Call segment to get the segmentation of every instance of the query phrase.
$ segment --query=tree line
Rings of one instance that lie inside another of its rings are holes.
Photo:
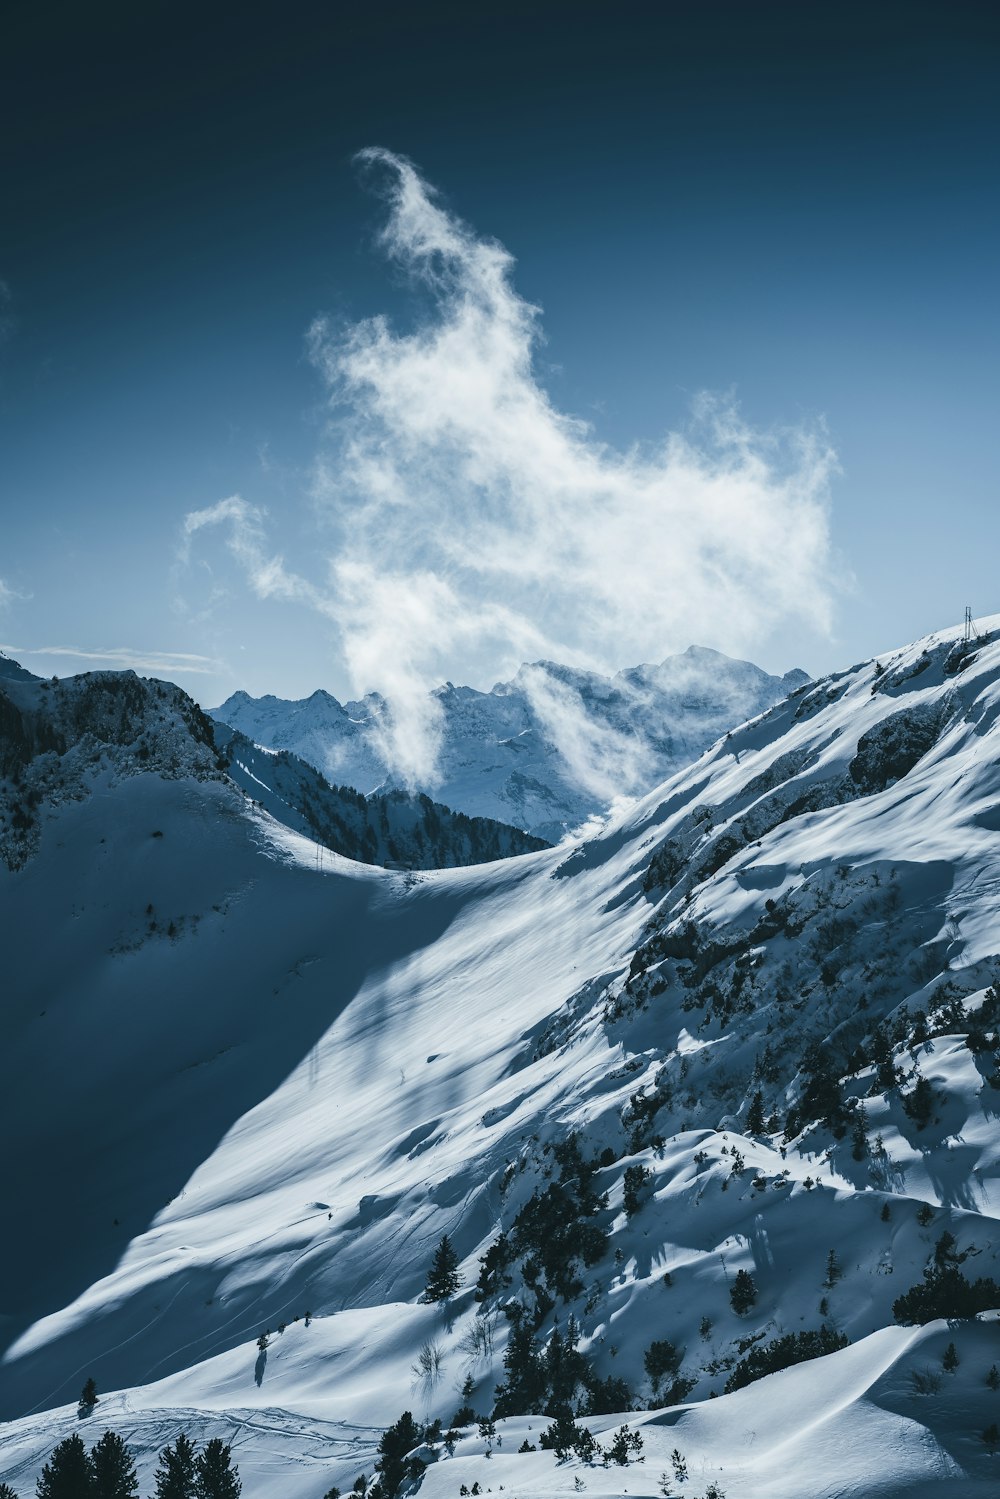
[[[89,1451],[77,1432],[57,1444],[37,1480],[35,1490],[36,1499],[138,1499],[139,1487],[135,1464],[130,1449],[118,1434],[108,1429]],[[212,1438],[200,1452],[183,1432],[172,1443],[161,1450],[154,1480],[155,1499],[239,1499],[241,1487],[238,1469],[231,1459],[231,1447],[220,1438]],[[21,1499],[10,1485],[0,1481],[0,1499]]]

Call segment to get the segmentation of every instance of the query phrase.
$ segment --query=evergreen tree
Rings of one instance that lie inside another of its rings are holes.
[[[626,1167],[624,1174],[623,1193],[623,1207],[627,1217],[632,1217],[638,1212],[640,1205],[639,1192],[652,1173],[640,1164],[633,1164]]]
[[[99,1397],[96,1384],[93,1378],[89,1376],[80,1394],[78,1405],[78,1416],[82,1418],[90,1416],[99,1400]]]
[[[128,1447],[119,1435],[109,1430],[100,1439],[91,1450],[90,1456],[93,1475],[93,1493],[96,1499],[136,1499],[138,1487],[135,1465]]]
[[[987,1374],[985,1383],[994,1391],[1000,1390],[1000,1371],[994,1363]]]
[[[957,1370],[960,1361],[958,1355],[954,1342],[950,1342],[944,1352],[942,1359],[942,1367],[946,1372],[953,1373]]]
[[[18,1499],[15,1490],[5,1482],[0,1482],[0,1499]]]
[[[879,1088],[887,1092],[898,1084],[900,1075],[892,1056],[892,1043],[884,1028],[880,1026],[873,1032],[872,1045],[872,1055],[876,1065],[876,1079]]]
[[[745,1270],[741,1269],[737,1274],[734,1283],[730,1289],[730,1298],[733,1309],[738,1315],[744,1315],[757,1301],[757,1288],[751,1275]]]
[[[514,1317],[504,1356],[505,1379],[495,1390],[495,1417],[505,1417],[541,1409],[546,1393],[546,1373],[527,1317],[523,1314]]]
[[[195,1499],[237,1499],[242,1489],[237,1469],[231,1462],[231,1448],[220,1438],[214,1438],[209,1441],[204,1450],[195,1460]]]
[[[93,1474],[91,1461],[81,1437],[75,1433],[57,1445],[52,1454],[49,1462],[45,1464],[36,1484],[36,1499],[92,1499],[93,1489]]]
[[[458,1258],[450,1242],[448,1235],[444,1235],[437,1248],[424,1292],[426,1301],[441,1302],[451,1297],[459,1287]]]
[[[921,1076],[912,1091],[902,1100],[904,1109],[916,1124],[918,1129],[923,1129],[932,1119],[934,1107],[934,1093],[931,1085],[925,1077]]]
[[[159,1453],[159,1465],[154,1478],[156,1499],[195,1499],[195,1447],[186,1434],[181,1432],[172,1446],[168,1445]]]
[[[651,1343],[644,1355],[644,1366],[651,1380],[655,1395],[663,1378],[675,1376],[679,1371],[681,1363],[681,1355],[668,1340],[656,1340]]]
[[[575,1317],[571,1314],[568,1319],[564,1336],[556,1328],[546,1348],[544,1358],[545,1372],[550,1392],[550,1401],[546,1409],[556,1415],[561,1408],[571,1405],[578,1387],[585,1380],[588,1370],[587,1359],[578,1351],[579,1327]]]
[[[865,1112],[861,1107],[855,1111],[852,1133],[852,1156],[857,1161],[863,1161],[868,1153],[868,1141]]]
[[[840,1084],[832,1063],[824,1047],[819,1042],[812,1042],[808,1048],[802,1061],[801,1068],[805,1075],[805,1085],[799,1103],[800,1116],[806,1120],[817,1119],[839,1137],[843,1132],[843,1107]]]
[[[827,1259],[826,1276],[823,1284],[825,1285],[827,1289],[831,1289],[841,1277],[842,1271],[834,1249],[830,1249]]]
[[[763,1102],[762,1090],[757,1089],[754,1095],[749,1108],[746,1121],[746,1133],[753,1135],[763,1135],[766,1130],[766,1125]]]
[[[385,1431],[380,1440],[378,1449],[379,1453],[375,1466],[380,1475],[378,1487],[383,1499],[394,1499],[405,1479],[418,1477],[423,1466],[417,1467],[418,1459],[407,1461],[407,1455],[423,1441],[423,1430],[409,1411],[405,1411],[396,1423]]]
[[[462,1404],[452,1417],[452,1426],[457,1427],[468,1426],[477,1419],[477,1414],[471,1404],[471,1400],[475,1389],[475,1383],[470,1372],[466,1377],[462,1389]]]
[[[498,1237],[488,1248],[485,1254],[480,1260],[480,1270],[474,1299],[481,1301],[501,1291],[510,1282],[503,1274],[509,1258],[509,1252],[505,1235],[501,1232]]]

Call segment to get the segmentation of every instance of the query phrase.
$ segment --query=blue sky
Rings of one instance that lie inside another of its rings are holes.
[[[540,6],[229,7],[40,5],[15,11],[0,66],[4,211],[0,225],[0,641],[44,673],[130,663],[177,680],[208,705],[233,691],[398,690],[445,677],[488,685],[525,654],[551,654],[613,669],[701,642],[749,655],[771,668],[833,669],[950,621],[1000,608],[994,578],[1000,530],[996,441],[998,22],[982,5],[572,4]],[[510,253],[501,293],[476,291],[495,239]],[[398,194],[408,160],[419,168],[417,211],[403,222]],[[427,226],[456,238],[428,259],[421,247]],[[498,455],[511,411],[529,436]],[[374,145],[396,154],[361,166],[356,153]],[[365,319],[388,318],[381,344]]]

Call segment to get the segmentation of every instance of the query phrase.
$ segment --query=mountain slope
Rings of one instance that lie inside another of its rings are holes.
[[[220,722],[215,725],[214,741],[224,757],[228,776],[262,807],[294,830],[311,837],[327,849],[360,862],[412,869],[446,868],[489,862],[547,847],[545,841],[488,818],[470,818],[422,795],[399,790],[366,796],[345,786],[331,787],[311,765],[286,751],[267,751]]]
[[[38,1145],[4,1190],[17,1233],[2,1245],[11,1344],[0,1367],[1,1469],[27,1481],[72,1413],[27,1414],[75,1397],[88,1372],[109,1392],[93,1421],[121,1422],[146,1456],[177,1428],[231,1435],[251,1492],[318,1496],[371,1468],[377,1434],[403,1411],[450,1420],[469,1372],[475,1409],[505,1408],[502,1449],[488,1458],[474,1426],[425,1473],[423,1492],[455,1494],[462,1482],[536,1495],[572,1490],[575,1474],[595,1493],[654,1493],[675,1444],[691,1465],[687,1494],[717,1479],[728,1497],[989,1493],[994,1461],[981,1434],[1000,1413],[987,1373],[1000,1354],[994,1320],[895,1326],[901,1295],[922,1284],[945,1302],[958,1281],[1000,1281],[996,891],[1000,888],[1000,621],[969,651],[950,632],[813,684],[738,730],[595,838],[493,866],[404,877],[326,857],[216,782],[133,776],[56,810],[23,870],[0,874],[0,933],[17,1002],[5,1024],[10,1081],[3,1129]],[[550,1421],[572,1313],[579,1327],[570,1399],[597,1432],[620,1426],[630,1403],[674,1408],[631,1418],[647,1441],[647,1463],[620,1473],[514,1450]],[[825,1328],[851,1346],[737,1389],[798,1334]],[[460,1254],[460,1292],[445,1308],[420,1302],[433,1250],[445,1232]],[[174,922],[174,937],[147,938],[146,901]],[[752,1298],[732,1304],[738,1270],[752,1277]],[[66,1151],[78,1119],[87,1119],[86,1149]],[[948,1341],[956,1343],[958,1371],[941,1369]]]
[[[427,706],[432,731],[439,737],[438,781],[422,788],[469,815],[488,817],[526,829],[553,843],[594,814],[603,814],[616,796],[640,794],[703,752],[716,738],[809,680],[801,670],[780,678],[706,648],[692,647],[685,653],[606,677],[545,661],[522,667],[514,679],[485,693],[448,683],[432,694]],[[211,714],[266,748],[291,750],[334,780],[366,791],[395,783],[386,743],[391,734],[387,704],[376,694],[345,705],[320,690],[307,699],[293,702],[269,696],[257,699],[238,691]]]
[[[316,839],[325,848],[366,863],[393,863],[406,868],[436,868],[485,862],[543,848],[543,841],[488,819],[469,818],[425,797],[398,791],[367,798],[349,788],[332,788],[313,767],[286,752],[266,752],[223,724],[209,719],[185,693],[171,684],[137,677],[133,672],[90,672],[63,681],[38,679],[4,657],[0,686],[0,858],[14,869],[25,863],[37,846],[41,820],[53,806],[89,795],[88,782],[102,768],[116,782],[148,770],[169,778],[227,779],[283,823]]]

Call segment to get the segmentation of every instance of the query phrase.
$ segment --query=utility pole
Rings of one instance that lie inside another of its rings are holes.
[[[969,645],[972,638],[973,618],[972,620],[971,606],[967,605],[965,607],[964,635],[963,640],[965,645]]]

